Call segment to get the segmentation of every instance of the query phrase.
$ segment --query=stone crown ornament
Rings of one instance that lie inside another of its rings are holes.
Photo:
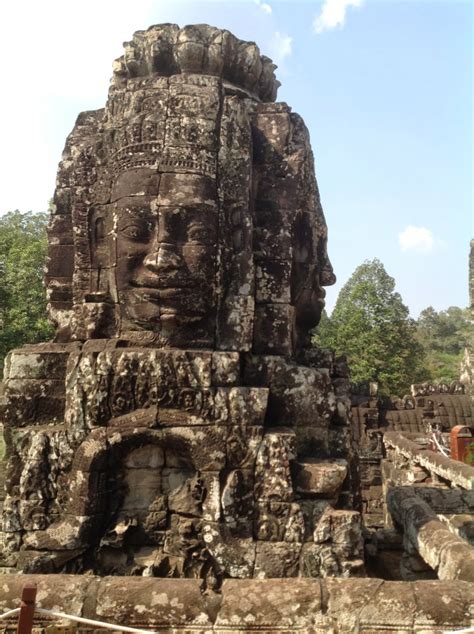
[[[192,25],[181,28],[173,23],[150,26],[146,31],[137,31],[134,35],[132,41],[124,43],[125,54],[114,62],[113,84],[119,85],[128,79],[156,75],[166,77],[177,74],[188,73],[215,76],[230,84],[247,92],[254,97],[264,102],[274,102],[280,82],[276,80],[274,72],[276,66],[268,57],[260,55],[260,50],[255,43],[241,41],[228,31],[205,25]]]

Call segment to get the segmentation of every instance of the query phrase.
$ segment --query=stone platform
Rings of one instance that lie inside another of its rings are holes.
[[[203,634],[232,632],[287,633],[363,633],[386,632],[435,634],[474,626],[474,584],[466,582],[421,581],[412,583],[383,581],[379,579],[299,579],[225,580],[220,593],[201,593],[199,580],[59,575],[6,575],[0,579],[0,613],[18,606],[22,587],[27,581],[38,585],[38,603],[41,607],[65,612],[69,614],[170,634],[177,632]],[[36,633],[64,631],[64,625],[41,616],[35,621]],[[0,631],[12,631],[16,624],[14,619],[1,622]],[[81,626],[81,634],[95,630]]]

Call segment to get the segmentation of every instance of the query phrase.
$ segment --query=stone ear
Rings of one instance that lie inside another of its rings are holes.
[[[105,238],[105,222],[104,218],[98,218],[96,219],[94,227],[94,235],[96,244],[101,242],[106,239]]]
[[[90,227],[90,241],[91,259],[92,265],[96,268],[101,268],[109,266],[110,250],[108,247],[108,237],[107,222],[104,216],[93,213],[91,218]]]

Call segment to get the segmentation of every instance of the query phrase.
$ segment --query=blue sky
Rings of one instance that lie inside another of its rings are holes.
[[[263,0],[192,2],[172,0],[52,0],[0,3],[1,52],[4,63],[0,112],[0,132],[2,140],[0,214],[12,209],[44,211],[53,192],[56,168],[65,140],[79,111],[104,106],[112,60],[122,54],[122,44],[136,30],[161,22],[191,23],[204,22],[229,29],[242,39],[254,40],[279,66],[277,75],[282,83],[278,97],[303,116],[311,134],[319,186],[329,229],[329,252],[339,281],[328,290],[327,303],[331,309],[343,284],[363,259],[381,259],[414,317],[429,304],[440,310],[452,305],[467,306],[467,262],[470,237],[474,237],[473,216],[473,2],[429,1],[340,0],[275,2]]]

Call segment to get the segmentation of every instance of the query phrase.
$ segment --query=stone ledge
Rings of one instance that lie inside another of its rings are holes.
[[[439,633],[446,630],[473,626],[474,584],[466,582],[426,581],[408,583],[383,581],[379,579],[301,579],[225,580],[220,594],[200,592],[200,580],[121,577],[103,577],[64,575],[5,575],[0,578],[0,614],[18,606],[22,587],[29,581],[38,585],[38,606],[88,618],[159,631],[205,634],[230,632],[289,633],[342,632],[346,633],[398,631],[408,634],[412,632]],[[47,628],[51,632],[52,621],[42,616],[35,619],[35,631],[39,634]],[[1,622],[0,631],[11,630],[16,622],[14,618]],[[81,627],[82,634],[93,630]]]

